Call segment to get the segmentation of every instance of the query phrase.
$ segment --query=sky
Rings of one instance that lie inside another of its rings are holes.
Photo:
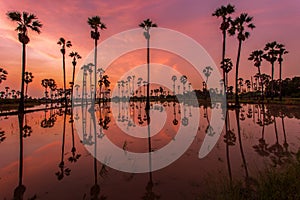
[[[42,1],[22,0],[0,1],[0,66],[8,71],[8,79],[0,84],[0,92],[6,86],[19,91],[21,76],[21,43],[17,40],[16,24],[8,19],[6,15],[7,11],[25,11],[36,14],[43,25],[41,34],[29,32],[30,42],[27,48],[27,65],[26,71],[31,71],[35,77],[33,81],[29,86],[29,95],[36,97],[43,96],[43,89],[40,81],[45,78],[54,78],[60,87],[62,87],[62,74],[60,46],[56,45],[60,36],[71,41],[73,45],[68,51],[77,51],[84,59],[93,49],[94,42],[90,37],[90,28],[87,22],[88,17],[99,15],[108,28],[101,32],[100,43],[115,34],[137,27],[142,20],[149,18],[160,27],[178,31],[192,38],[204,47],[216,64],[220,63],[222,50],[222,36],[219,27],[221,21],[212,15],[216,8],[231,3],[237,8],[233,18],[243,12],[247,12],[251,16],[256,27],[250,34],[250,38],[243,43],[241,56],[240,71],[240,76],[247,80],[258,71],[251,62],[247,60],[251,51],[264,48],[265,43],[275,41],[284,44],[289,52],[284,58],[283,69],[283,78],[296,76],[300,76],[300,57],[298,51],[300,44],[299,36],[300,28],[300,5],[298,0],[281,1],[277,0],[230,1],[216,0],[207,1],[201,0],[177,0],[169,1],[161,0],[145,1],[137,0],[127,1],[117,0],[113,1],[95,0],[46,0]],[[226,57],[231,57],[235,66],[238,43],[235,36],[227,39],[227,50]],[[71,59],[67,57],[66,64],[67,82],[71,81],[72,66]],[[271,74],[270,64],[263,62],[261,72]],[[163,62],[168,56],[164,54],[155,61],[174,66],[174,63]],[[119,77],[128,70],[128,66],[123,66],[117,72]],[[199,88],[202,82],[193,81],[193,88]],[[234,74],[233,70],[229,75],[231,85],[233,82]],[[278,63],[275,67],[275,78],[278,78]],[[184,62],[180,61],[182,70],[185,69]],[[78,62],[78,66],[82,65],[83,59]],[[123,57],[132,59],[132,55]]]

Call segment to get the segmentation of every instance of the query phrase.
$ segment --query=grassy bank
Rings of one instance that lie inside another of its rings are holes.
[[[293,200],[300,199],[300,150],[296,155],[296,159],[292,160],[288,163],[279,168],[270,167],[265,170],[258,175],[255,179],[249,178],[244,181],[236,181],[230,182],[224,178],[221,182],[213,181],[213,183],[210,182],[208,191],[203,195],[201,195],[199,199],[229,200],[254,200],[258,199],[263,200],[282,200],[289,199]]]

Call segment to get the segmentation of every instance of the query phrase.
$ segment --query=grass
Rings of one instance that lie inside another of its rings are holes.
[[[296,159],[292,160],[284,165],[280,168],[269,167],[264,171],[259,174],[255,179],[249,178],[244,181],[233,181],[230,185],[230,183],[225,177],[220,181],[216,180],[209,184],[209,188],[207,192],[203,195],[201,195],[199,199],[229,200],[241,200],[239,199],[248,200],[293,200],[300,199],[300,150],[296,155]]]

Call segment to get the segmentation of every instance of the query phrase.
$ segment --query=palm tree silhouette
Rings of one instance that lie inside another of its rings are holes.
[[[252,52],[249,57],[248,60],[253,60],[254,62],[254,66],[258,68],[258,78],[260,79],[262,87],[261,88],[262,92],[261,90],[262,100],[264,100],[263,81],[262,83],[261,74],[260,68],[263,56],[263,51],[261,50],[256,50]]]
[[[0,69],[0,83],[1,85],[2,81],[6,80],[8,73],[5,69],[1,68]]]
[[[243,82],[243,78],[239,77],[241,78],[238,78],[239,92],[240,93],[244,92],[242,90]]]
[[[288,51],[286,50],[284,45],[282,44],[277,44],[276,47],[278,51],[279,59],[278,57],[279,67],[279,76],[280,86],[279,84],[280,89],[279,87],[280,93],[280,101],[282,101],[282,65],[283,59],[282,57],[283,55],[288,53]]]
[[[180,78],[180,81],[183,85],[183,96],[185,93],[185,88],[186,90],[185,85],[187,81],[187,76],[186,75],[182,75]]]
[[[214,69],[210,66],[206,66],[203,70],[203,72],[206,78],[205,84],[207,85],[208,79],[211,74],[211,71]]]
[[[100,102],[102,91],[102,85],[104,85],[99,83],[103,83],[102,77],[105,72],[106,71],[102,68],[98,68],[97,71],[98,74],[99,72],[99,78],[100,78],[98,82],[99,88],[99,104],[101,101]]]
[[[223,37],[222,56],[221,67],[223,70],[223,76],[224,84],[225,92],[227,87],[227,82],[224,80],[226,80],[225,75],[226,72],[224,67],[222,67],[225,60],[226,42],[226,33],[230,26],[231,17],[227,16],[235,12],[235,9],[233,5],[229,4],[226,6],[221,6],[220,8],[216,9],[212,16],[216,16],[217,18],[222,17],[222,22],[220,26],[220,31],[221,29]],[[226,93],[225,94],[226,96]]]
[[[254,24],[250,22],[252,22],[253,17],[247,15],[249,14],[246,13],[241,13],[240,16],[235,18],[235,20],[231,21],[231,26],[228,32],[231,36],[236,34],[237,32],[237,38],[239,42],[238,49],[237,59],[236,63],[236,67],[235,86],[235,101],[237,106],[239,105],[238,92],[238,75],[240,56],[241,52],[242,42],[246,40],[250,35],[251,34],[247,31],[245,31],[245,27],[247,27],[251,29],[255,28]]]
[[[42,86],[45,87],[45,98],[49,97],[48,96],[48,92],[47,89],[49,85],[49,79],[43,79],[41,83]]]
[[[40,33],[40,29],[42,26],[41,22],[37,19],[36,15],[25,12],[21,13],[17,11],[11,11],[13,12],[8,12],[7,15],[8,16],[10,20],[17,22],[18,25],[16,29],[15,29],[18,33],[18,39],[22,44],[22,65],[21,86],[21,95],[19,105],[19,111],[22,112],[24,111],[24,84],[25,84],[24,80],[25,76],[24,76],[26,69],[26,46],[29,42],[30,40],[28,36],[28,29],[30,29],[35,32]]]
[[[80,87],[81,86],[77,84],[74,86],[76,90],[76,95],[78,99],[79,95],[78,91]]]
[[[149,48],[150,42],[150,29],[153,27],[157,27],[157,24],[153,23],[152,22],[149,18],[143,21],[143,22],[139,24],[139,27],[143,28],[145,30],[144,34],[145,38],[147,41],[147,100],[145,108],[147,110],[151,109],[150,108],[150,95],[149,97],[150,89],[149,85],[150,83],[150,46]]]
[[[98,16],[94,16],[90,18],[89,17],[87,22],[93,30],[91,32],[91,37],[94,41],[94,84],[96,87],[97,83],[96,75],[97,67],[97,45],[98,41],[100,38],[100,34],[99,29],[102,30],[106,29],[107,28],[105,24],[102,22],[100,17]],[[94,99],[96,99],[96,90],[95,88],[94,97],[95,95]]]
[[[174,75],[172,76],[173,86],[173,94],[175,97],[175,86],[176,84],[175,83],[177,79],[178,78]]]
[[[224,76],[225,76],[223,80],[225,83],[224,82],[225,88],[225,92],[227,95],[228,79],[228,74],[232,69],[233,65],[231,59],[229,58],[224,58],[224,59],[221,63],[221,69],[222,67],[224,74],[225,72]]]
[[[63,84],[64,91],[65,105],[67,106],[66,89],[66,81],[65,64],[65,59],[66,47],[70,48],[72,46],[71,41],[66,41],[62,36],[57,43],[57,44],[61,46],[61,49],[60,50],[62,54],[63,60],[62,66],[63,68],[63,82],[64,86]]]
[[[277,59],[278,51],[276,50],[277,42],[275,41],[271,42],[270,42],[265,45],[264,49],[266,52],[263,56],[263,58],[267,61],[271,63],[272,70],[271,73],[271,81],[272,79],[271,86],[271,99],[275,98],[274,97],[274,64]]]
[[[28,85],[28,84],[32,82],[34,80],[32,80],[34,77],[31,72],[25,72],[24,76],[25,74],[24,80],[26,85],[25,94],[25,99],[27,99]]]
[[[73,51],[68,55],[72,58],[73,58],[72,64],[73,66],[72,79],[71,86],[71,90],[72,102],[73,100],[73,91],[74,85],[75,83],[74,84],[75,79],[74,81],[75,75],[75,68],[77,63],[77,59],[81,59],[82,57],[77,53],[79,52],[73,52]]]

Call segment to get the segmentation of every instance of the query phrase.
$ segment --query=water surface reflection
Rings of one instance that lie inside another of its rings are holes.
[[[125,102],[111,103],[107,102],[98,106],[92,112],[89,105],[72,109],[52,109],[16,116],[0,117],[0,144],[0,199],[7,199],[114,199],[193,199],[206,191],[208,182],[212,176],[221,179],[225,176],[232,180],[244,180],[245,188],[250,189],[255,182],[256,175],[268,165],[280,166],[287,162],[299,149],[300,112],[298,108],[293,106],[276,106],[252,104],[244,104],[241,109],[224,111],[225,126],[222,134],[216,145],[206,157],[199,159],[198,153],[205,136],[215,134],[210,116],[215,106],[201,105],[200,110],[191,103],[163,102],[152,102],[151,110],[160,113],[166,120],[166,124],[151,125],[151,129],[147,134],[151,134],[153,130],[160,130],[149,139],[147,135],[143,138],[133,137],[142,133],[133,131],[132,135],[124,134],[123,130],[134,130],[145,127],[149,123],[147,114],[144,108],[146,102]],[[100,154],[97,149],[101,148],[101,141],[106,137],[122,150],[124,154],[131,152],[148,153],[147,165],[151,169],[153,160],[151,152],[155,152],[174,140],[180,125],[189,126],[196,112],[200,113],[199,126],[192,144],[180,158],[167,167],[153,172],[136,174],[121,172],[109,167],[109,159],[102,164],[89,153]],[[112,110],[116,109],[116,116]]]

